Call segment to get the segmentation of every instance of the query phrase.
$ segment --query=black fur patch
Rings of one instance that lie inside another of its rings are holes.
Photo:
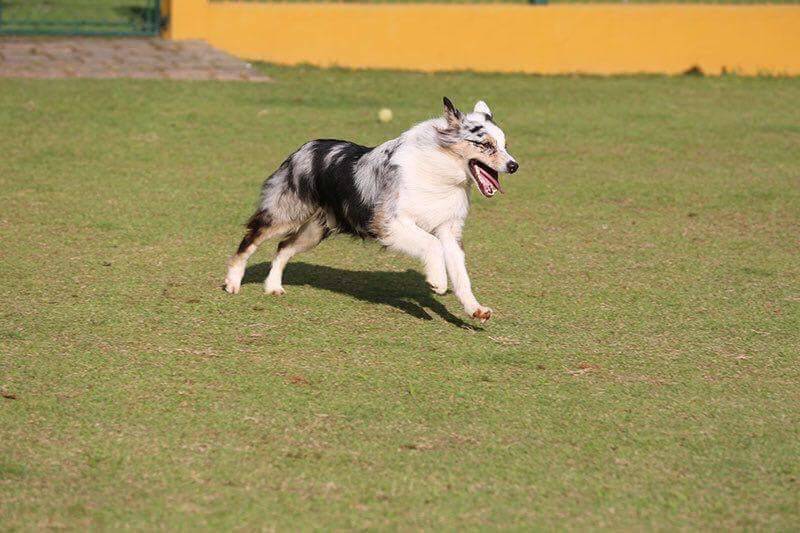
[[[246,224],[247,231],[238,248],[236,253],[240,254],[244,252],[256,239],[264,228],[268,227],[272,222],[270,215],[265,210],[260,210],[253,214]]]
[[[445,113],[444,115],[449,125],[455,126],[461,122],[463,115],[460,110],[457,109],[449,98],[443,96],[443,102],[445,109]]]
[[[294,164],[290,156],[281,166],[279,170],[286,172],[287,178],[286,182],[289,190],[293,192],[297,192],[297,185],[296,180],[294,174]]]
[[[342,140],[324,139],[314,141],[301,157],[311,156],[311,167],[309,175],[298,176],[298,196],[304,202],[319,206],[332,213],[336,219],[338,231],[364,238],[376,236],[370,228],[374,215],[374,206],[366,205],[363,200],[355,183],[356,166],[363,156],[373,149]],[[336,148],[337,154],[332,160],[326,163],[326,156]]]
[[[444,98],[443,96],[443,103],[444,105],[446,110],[453,114],[457,116],[461,115],[460,111],[458,110],[449,98],[445,96]]]

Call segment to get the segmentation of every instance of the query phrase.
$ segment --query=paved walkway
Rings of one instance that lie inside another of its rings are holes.
[[[200,41],[167,41],[155,38],[83,38],[77,37],[47,38],[0,37],[0,77],[47,78],[141,78],[195,80],[231,80],[265,82],[270,79],[245,62]]]

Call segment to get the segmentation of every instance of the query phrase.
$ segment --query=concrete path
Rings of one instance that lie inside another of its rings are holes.
[[[138,78],[192,80],[230,80],[263,82],[271,80],[248,63],[216,49],[201,41],[167,41],[155,38],[88,38],[74,37],[56,38],[0,37],[0,77],[41,78]]]

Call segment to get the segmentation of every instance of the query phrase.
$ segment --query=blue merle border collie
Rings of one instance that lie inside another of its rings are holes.
[[[399,137],[372,148],[346,141],[322,139],[308,142],[287,158],[263,184],[256,211],[248,221],[246,233],[236,252],[229,260],[225,286],[227,293],[239,293],[248,258],[266,238],[277,237],[280,241],[265,284],[266,293],[283,295],[282,275],[287,262],[296,254],[313,248],[330,235],[340,233],[376,240],[385,247],[403,252],[421,260],[431,289],[438,294],[446,293],[449,277],[454,293],[470,317],[485,322],[491,317],[493,310],[480,304],[473,293],[466,267],[461,237],[470,202],[469,195],[472,182],[486,198],[501,192],[499,172],[515,173],[519,166],[507,150],[505,135],[495,122],[487,104],[480,100],[469,114],[461,112],[445,96],[443,116],[417,124]]]

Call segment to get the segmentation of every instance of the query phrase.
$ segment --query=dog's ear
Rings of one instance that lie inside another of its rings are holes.
[[[453,127],[457,127],[462,120],[463,116],[461,112],[456,108],[450,99],[445,96],[443,99],[444,109],[445,107],[444,116],[447,121],[449,126]]]
[[[476,103],[474,108],[474,112],[478,113],[482,113],[486,115],[489,120],[493,120],[493,115],[489,107],[485,102],[481,100]]]

